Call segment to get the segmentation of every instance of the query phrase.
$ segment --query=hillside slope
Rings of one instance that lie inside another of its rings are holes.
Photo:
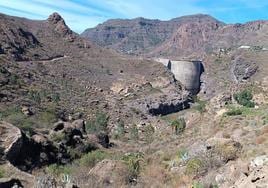
[[[185,57],[202,58],[206,54],[217,51],[220,49],[236,48],[243,45],[262,46],[267,46],[268,44],[267,38],[268,28],[268,21],[254,21],[243,24],[226,24],[217,20],[211,16],[199,14],[198,15],[186,16],[173,19],[168,21],[152,20],[141,18],[130,20],[109,20],[101,24],[94,28],[85,30],[82,34],[82,36],[104,47],[111,48],[123,53],[134,54],[142,54],[151,57],[159,57],[180,58]]]

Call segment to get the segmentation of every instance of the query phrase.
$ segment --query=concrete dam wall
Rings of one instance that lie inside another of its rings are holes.
[[[154,59],[157,61],[163,64],[168,67],[168,68],[174,75],[176,80],[182,83],[188,91],[189,91],[193,94],[197,94],[199,92],[200,88],[200,77],[204,70],[203,66],[202,61],[176,61],[164,59]]]

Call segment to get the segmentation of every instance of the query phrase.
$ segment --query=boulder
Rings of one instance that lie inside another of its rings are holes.
[[[29,116],[33,115],[33,112],[31,108],[25,106],[21,108],[23,109],[21,110],[24,115]]]
[[[251,161],[250,166],[251,168],[264,166],[265,165],[267,164],[268,166],[268,156],[266,155],[261,155],[263,156],[259,156],[255,158],[255,159]]]
[[[232,102],[232,97],[231,93],[225,92],[223,92],[216,96],[211,99],[211,103],[213,103],[216,108],[221,108],[228,104]]]
[[[86,124],[84,120],[80,119],[76,120],[72,122],[72,127],[79,130],[83,133],[86,133],[85,123]]]
[[[21,151],[21,148],[22,150],[25,135],[22,133],[20,129],[6,122],[0,122],[0,146],[3,150],[3,157],[12,162],[13,160],[14,162]]]
[[[241,57],[237,57],[234,63],[233,73],[237,81],[240,82],[244,80],[247,80],[253,76],[257,71],[259,67],[258,66],[255,62],[249,61]]]
[[[3,188],[22,188],[24,187],[20,181],[21,180],[10,178],[1,178],[0,181],[0,187]]]

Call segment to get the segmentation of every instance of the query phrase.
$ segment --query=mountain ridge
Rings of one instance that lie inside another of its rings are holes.
[[[266,45],[268,42],[265,38],[265,34],[261,36],[263,32],[257,32],[268,25],[268,21],[264,20],[249,21],[245,23],[227,24],[216,19],[209,15],[203,14],[196,14],[194,15],[184,16],[164,21],[153,19],[138,18],[132,19],[117,19],[109,20],[93,28],[87,29],[80,36],[90,39],[93,42],[101,46],[110,48],[122,53],[137,55],[144,55],[148,57],[162,56],[175,58],[192,56],[199,58],[198,53],[202,58],[203,55],[219,49],[220,48],[227,48],[234,47],[234,44],[246,45],[247,40],[251,41],[251,45],[255,43],[258,45]],[[254,42],[254,35],[260,36],[260,40]],[[198,52],[193,55],[194,51]]]

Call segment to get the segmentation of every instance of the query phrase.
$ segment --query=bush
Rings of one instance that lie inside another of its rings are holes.
[[[3,178],[5,175],[5,170],[4,169],[0,167],[0,178]]]
[[[233,116],[242,115],[242,110],[240,109],[232,109],[227,112],[226,113],[227,116]]]
[[[113,136],[114,136],[115,139],[122,139],[125,135],[125,131],[124,122],[120,120],[117,126]]]
[[[88,122],[86,125],[87,132],[90,133],[97,133],[102,132],[104,132],[102,131],[107,132],[107,129],[109,117],[104,113],[100,112],[98,112],[93,120],[89,121]]]
[[[80,164],[84,166],[91,167],[91,168],[93,167],[99,162],[107,158],[108,158],[108,154],[105,152],[100,150],[97,150],[93,151],[89,153],[84,155],[80,160]]]
[[[129,153],[125,155],[124,155],[122,159],[127,165],[128,166],[129,176],[128,178],[130,182],[136,181],[135,180],[138,176],[140,172],[141,168],[141,164],[140,163],[143,159],[143,154],[141,153]]]
[[[234,93],[234,97],[238,104],[242,105],[243,106],[251,108],[255,107],[255,103],[252,101],[253,97],[252,92],[249,90],[243,90],[242,92],[235,94]]]
[[[206,187],[202,184],[198,182],[195,182],[192,186],[192,188],[204,188]]]
[[[195,175],[199,173],[200,173],[200,172],[204,166],[203,161],[201,159],[197,158],[193,158],[189,160],[188,159],[186,166],[186,174],[191,174]]]
[[[174,120],[171,124],[172,127],[176,135],[178,135],[182,133],[185,129],[186,127],[186,123],[184,118],[179,118],[178,120]]]
[[[16,107],[10,107],[5,110],[6,111],[1,112],[2,116],[1,118],[6,121],[16,126],[21,129],[27,133],[31,135],[33,133],[33,129],[34,121],[26,116],[21,112],[20,108],[15,106]]]
[[[53,165],[49,165],[46,169],[47,173],[48,173],[54,176],[58,177],[63,174],[65,174],[70,175],[71,173],[71,168],[67,166],[64,166],[56,164],[51,164]]]
[[[138,125],[133,124],[135,125],[132,125],[131,129],[130,127],[130,139],[133,140],[137,141],[139,138],[139,132],[137,126]]]
[[[204,101],[200,100],[197,96],[193,96],[193,101],[198,104],[193,108],[195,109],[201,113],[204,113],[206,110],[206,101]]]

